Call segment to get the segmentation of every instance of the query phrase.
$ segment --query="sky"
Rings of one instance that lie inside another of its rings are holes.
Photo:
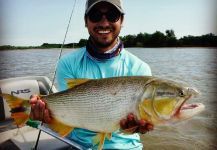
[[[65,43],[70,43],[77,42],[81,39],[88,39],[88,33],[84,23],[85,0],[0,0],[0,45],[29,46],[38,46],[44,43],[62,43],[63,41],[70,15],[75,1],[76,2],[70,26]],[[125,18],[123,27],[120,35],[123,36],[130,34],[147,33],[151,34],[157,31],[164,33],[166,30],[170,29],[174,30],[176,37],[179,38],[190,35],[198,36],[210,33],[217,34],[217,0],[122,0],[125,12]]]

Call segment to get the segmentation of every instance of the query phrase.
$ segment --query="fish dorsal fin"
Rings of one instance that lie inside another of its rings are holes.
[[[90,80],[91,79],[65,79],[67,83],[67,87],[69,88],[73,88],[74,87],[82,84]]]
[[[74,128],[74,127],[68,125],[63,123],[59,120],[55,118],[52,118],[48,125],[52,130],[56,132],[62,137],[64,137],[70,133]]]

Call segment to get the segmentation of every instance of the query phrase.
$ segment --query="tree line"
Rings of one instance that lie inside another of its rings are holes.
[[[191,35],[185,36],[179,39],[177,39],[173,30],[166,30],[164,34],[163,32],[157,31],[151,34],[147,33],[140,33],[136,35],[131,35],[121,36],[120,38],[124,44],[125,47],[217,47],[217,36],[212,33],[200,36],[193,36]],[[44,43],[40,46],[26,46],[28,47],[21,46],[17,47],[8,45],[0,46],[0,50],[11,49],[28,49],[35,48],[33,49],[41,48],[39,49],[56,48],[61,48],[62,44],[54,44]],[[77,43],[72,43],[66,44],[62,47],[64,48],[77,48],[85,46],[87,42],[87,39],[79,39],[81,40]]]
[[[185,36],[179,39],[177,39],[173,30],[167,30],[166,29],[165,34],[159,31],[154,32],[153,34],[145,33],[140,33],[136,35],[131,35],[121,36],[120,38],[124,44],[125,47],[217,47],[217,35],[215,35],[212,33],[200,36],[193,36],[191,35]],[[87,40],[82,38],[76,46],[78,47],[82,47],[86,45]]]
[[[157,31],[152,34],[144,33],[140,33],[136,35],[131,35],[121,36],[120,38],[124,44],[125,47],[217,47],[217,35],[215,35],[211,33],[205,35],[199,36],[193,36],[191,35],[185,36],[179,39],[177,39],[173,30],[167,30],[166,29],[165,34],[159,31]],[[78,43],[74,43],[74,47],[82,47],[86,45],[87,40],[85,39],[81,39]],[[70,47],[70,45],[65,45],[66,47]]]
[[[177,39],[173,30],[167,30],[166,29],[165,34],[159,31],[157,31],[152,34],[144,33],[140,33],[136,35],[129,35],[122,37],[121,38],[121,39],[124,43],[125,47],[217,47],[217,36],[213,34],[212,33],[200,36],[194,36],[188,35],[190,36],[185,36],[179,39]]]

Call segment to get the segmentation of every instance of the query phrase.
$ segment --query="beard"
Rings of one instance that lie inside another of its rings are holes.
[[[93,36],[90,36],[90,38],[92,42],[94,45],[95,46],[99,48],[106,48],[110,46],[116,41],[117,41],[117,37],[119,36],[116,36],[110,40],[108,39],[109,40],[105,39],[100,39]]]
[[[92,34],[90,32],[90,38],[92,42],[94,45],[95,46],[99,48],[105,48],[110,47],[115,43],[116,43],[119,33],[114,27],[110,26],[102,27],[104,26],[98,26],[94,28]],[[100,36],[97,34],[98,30],[110,30],[112,33],[112,35],[106,36]]]

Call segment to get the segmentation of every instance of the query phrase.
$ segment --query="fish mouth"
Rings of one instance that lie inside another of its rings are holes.
[[[180,119],[184,120],[192,117],[200,113],[205,110],[205,105],[201,103],[193,103],[191,104],[185,104],[181,107],[176,116]]]
[[[189,97],[184,100],[184,101],[180,106],[175,112],[173,116],[179,116],[181,112],[185,110],[186,109],[194,109],[190,107],[188,107],[192,104],[187,104],[186,101],[187,101],[193,96],[189,96]]]
[[[188,91],[189,92],[191,93],[189,97],[184,100],[184,102],[183,102],[175,113],[174,116],[176,118],[183,119],[187,119],[192,117],[197,114],[201,112],[205,109],[205,105],[201,103],[186,103],[187,101],[193,97],[197,97],[199,94],[199,92],[197,90],[189,88]]]
[[[183,105],[180,110],[181,111],[183,111],[187,109],[193,109],[200,106],[198,105],[200,104],[194,103],[192,104],[183,104]]]
[[[174,116],[174,118],[176,118],[180,120],[185,120],[190,118],[200,113],[205,110],[205,105],[201,103],[193,103],[187,104],[189,103],[184,103],[184,105],[183,103],[181,107],[180,105],[180,107],[176,112]]]

